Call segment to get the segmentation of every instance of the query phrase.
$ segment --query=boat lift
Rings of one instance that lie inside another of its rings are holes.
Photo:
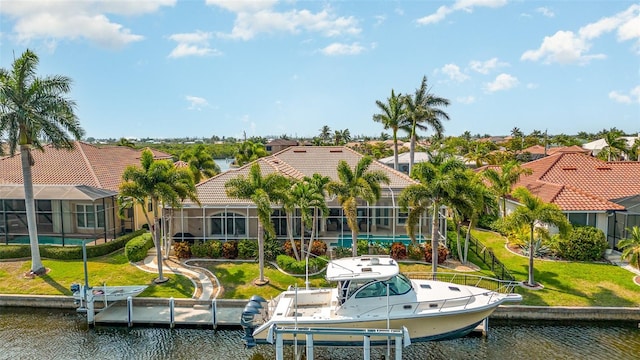
[[[283,335],[287,334],[298,335],[304,334],[306,338],[306,359],[310,360],[314,359],[313,348],[313,335],[331,336],[354,335],[363,337],[363,360],[370,360],[371,356],[371,349],[370,340],[371,336],[382,337],[386,337],[390,340],[395,339],[395,360],[402,360],[402,348],[409,346],[411,342],[408,330],[404,327],[401,329],[377,329],[355,328],[324,328],[303,327],[305,328],[278,326],[272,325],[267,336],[267,341],[272,344],[275,342],[276,348],[276,360],[284,360],[284,346]]]

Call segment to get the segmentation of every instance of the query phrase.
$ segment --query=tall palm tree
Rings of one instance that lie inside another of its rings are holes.
[[[402,211],[408,211],[408,217],[406,223],[407,234],[415,242],[415,227],[424,213],[430,211],[432,215],[431,221],[432,257],[432,272],[437,272],[439,237],[439,211],[441,206],[451,205],[459,196],[467,178],[465,174],[467,168],[463,162],[454,158],[447,158],[440,153],[430,157],[429,161],[416,164],[410,176],[421,183],[409,185],[400,193],[399,202]]]
[[[187,162],[189,169],[193,175],[196,184],[202,180],[216,175],[220,173],[220,167],[215,162],[212,157],[203,144],[199,144],[195,147],[184,152],[181,156],[181,160]]]
[[[319,130],[320,132],[319,138],[322,140],[323,144],[324,144],[328,143],[331,137],[331,130],[329,126],[327,125],[325,125]]]
[[[327,208],[324,195],[312,184],[305,180],[295,183],[290,190],[290,194],[296,203],[301,215],[301,235],[300,233],[301,248],[306,259],[308,259],[313,237],[313,235],[310,236],[309,245],[305,247],[304,235],[306,226],[312,227],[312,233],[315,227],[316,226],[312,225],[315,220],[315,210],[319,208],[322,214],[327,214],[329,210]]]
[[[489,181],[490,185],[489,188],[493,191],[497,198],[502,199],[502,218],[506,217],[506,198],[511,192],[513,185],[517,183],[522,175],[530,175],[533,171],[528,168],[522,168],[518,162],[513,160],[503,164],[499,170],[490,168],[483,171],[482,176]]]
[[[414,163],[415,148],[417,139],[417,130],[425,131],[430,127],[434,130],[436,135],[440,137],[444,130],[441,120],[449,120],[449,115],[439,108],[448,106],[450,102],[448,99],[437,96],[431,93],[427,86],[427,77],[424,75],[420,87],[415,90],[413,96],[409,95],[404,97],[405,101],[407,115],[406,122],[410,137],[410,157],[409,170],[410,174]]]
[[[394,169],[398,170],[398,145],[397,132],[402,128],[403,130],[406,125],[405,116],[405,103],[401,94],[396,95],[393,89],[391,91],[391,96],[387,99],[387,103],[383,103],[382,101],[376,99],[376,105],[381,112],[373,115],[373,120],[382,124],[385,130],[391,129],[392,133],[394,160]]]
[[[264,277],[264,231],[273,236],[275,235],[274,225],[271,221],[272,207],[273,204],[282,202],[285,198],[285,194],[289,187],[289,180],[280,174],[274,173],[264,176],[263,177],[258,161],[251,166],[247,177],[241,175],[226,182],[225,187],[228,196],[240,199],[246,199],[250,200],[255,204],[258,218],[258,235],[259,267],[260,275],[256,285],[263,285],[269,282]]]
[[[354,169],[351,169],[347,162],[342,159],[338,164],[337,171],[339,180],[330,181],[327,185],[327,190],[329,194],[337,195],[337,199],[342,207],[352,234],[352,252],[353,256],[357,256],[357,237],[359,231],[357,217],[357,203],[359,198],[373,205],[381,197],[381,183],[389,184],[390,180],[383,170],[368,170],[373,160],[370,156],[364,156],[359,160]]]
[[[607,144],[605,148],[607,152],[607,160],[610,161],[612,160],[612,154],[614,159],[618,159],[621,153],[627,151],[627,143],[625,139],[620,136],[622,136],[622,132],[615,130],[611,130],[604,134],[603,138],[606,144]]]
[[[628,234],[629,232],[629,237],[623,240],[618,243],[618,247],[622,249],[621,258],[624,259],[628,259],[629,263],[634,266],[640,271],[640,227],[634,225],[631,229],[627,228]]]
[[[464,187],[464,192],[471,200],[471,206],[465,209],[467,211],[463,213],[468,221],[468,225],[463,248],[461,254],[461,263],[467,263],[468,250],[470,240],[471,230],[482,214],[495,214],[499,212],[499,206],[496,198],[489,188],[482,182],[480,176],[474,172],[470,179],[470,180]]]
[[[259,158],[267,156],[268,154],[263,144],[258,142],[254,142],[250,140],[246,140],[239,145],[238,151],[235,157],[235,162],[237,166],[241,166],[251,162]]]
[[[168,280],[163,276],[161,235],[160,234],[160,218],[158,210],[160,206],[168,205],[172,208],[181,208],[181,202],[187,198],[194,202],[199,204],[192,175],[188,170],[176,168],[170,160],[154,160],[152,151],[145,149],[141,155],[140,166],[131,165],[126,168],[122,176],[123,181],[119,188],[119,207],[122,214],[124,209],[129,208],[136,204],[140,205],[151,232],[156,249],[158,268],[157,284]],[[149,204],[152,208],[153,220],[150,219],[147,208]]]
[[[39,57],[30,50],[26,50],[19,58],[14,60],[11,69],[0,69],[0,137],[6,136],[10,156],[14,156],[18,148],[20,153],[25,197],[25,206],[29,236],[32,262],[30,272],[37,275],[43,274],[45,270],[40,257],[37,229],[37,225],[31,168],[34,164],[31,154],[32,148],[44,151],[42,145],[48,143],[56,149],[73,148],[73,139],[80,140],[84,133],[74,112],[75,102],[65,96],[70,92],[72,82],[70,78],[59,75],[38,77],[36,73]]]
[[[543,202],[540,198],[535,196],[527,189],[523,187],[518,187],[513,192],[513,196],[518,200],[521,205],[516,208],[513,212],[503,219],[506,228],[514,230],[522,228],[526,226],[530,232],[529,241],[529,259],[528,280],[527,285],[532,287],[536,286],[534,279],[534,253],[533,249],[535,237],[534,233],[537,224],[554,225],[560,230],[561,234],[566,234],[569,230],[571,226],[565,215],[557,205]]]
[[[123,137],[119,139],[116,145],[118,146],[122,146],[132,148],[136,147],[135,146],[135,144],[133,142],[126,138]]]
[[[311,233],[311,237],[309,241],[310,244],[313,244],[313,238],[317,231],[316,231],[318,212],[319,210],[323,218],[328,215],[329,210],[326,204],[327,189],[327,185],[331,180],[328,176],[324,176],[315,172],[311,177],[304,177],[304,181],[308,182],[312,186],[314,193],[319,193],[322,197],[322,201],[319,201],[314,204],[313,213],[313,219]]]

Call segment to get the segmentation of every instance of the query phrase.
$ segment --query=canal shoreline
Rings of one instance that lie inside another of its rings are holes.
[[[535,320],[554,321],[612,321],[637,322],[640,328],[640,307],[584,307],[550,306],[500,305],[489,319],[531,321]],[[42,308],[75,310],[77,306],[72,296],[41,295],[28,295],[0,294],[0,308],[18,307],[23,308]],[[219,299],[214,301],[219,312],[232,308],[236,310],[245,306],[248,300]],[[138,298],[134,298],[136,306],[155,307],[167,306],[171,299],[161,298]],[[174,299],[175,307],[182,307],[199,308],[211,306],[213,301],[188,299]]]

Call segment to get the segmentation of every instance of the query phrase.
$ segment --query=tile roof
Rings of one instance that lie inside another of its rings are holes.
[[[72,149],[55,149],[49,145],[45,146],[43,151],[33,150],[32,155],[34,162],[32,169],[33,183],[41,185],[49,184],[60,185],[84,185],[108,190],[117,191],[122,180],[122,174],[128,165],[140,165],[141,150],[120,146],[107,146],[99,147],[86,143],[77,141]],[[16,154],[12,157],[5,157],[0,159],[0,176],[5,183],[21,184],[23,182],[20,155]],[[155,158],[166,159],[172,155],[152,149]]]
[[[338,180],[337,167],[340,160],[344,160],[353,168],[363,156],[347,147],[335,146],[293,146],[272,155],[255,160],[260,166],[263,176],[273,173],[278,173],[294,179],[301,179],[306,176],[311,177],[316,173],[329,177],[333,180]],[[232,169],[204,181],[196,186],[198,197],[203,206],[223,204],[252,204],[250,201],[228,198],[225,191],[224,184],[230,179],[240,176],[247,176],[253,162],[236,169]],[[394,189],[401,189],[416,182],[405,174],[390,168],[375,160],[368,169],[373,170],[382,170],[390,177],[390,187]]]
[[[526,163],[521,165],[534,171],[531,175],[523,176],[515,186],[525,186],[535,195],[539,196],[543,201],[557,204],[563,211],[591,211],[624,210],[624,207],[614,203],[614,200],[640,194],[640,162],[606,162],[582,153],[569,153],[559,152],[544,158]]]

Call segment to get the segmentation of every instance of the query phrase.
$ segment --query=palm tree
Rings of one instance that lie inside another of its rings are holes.
[[[622,240],[618,243],[618,247],[622,249],[621,258],[628,259],[629,263],[634,266],[640,271],[640,227],[635,226],[630,229],[626,228],[630,236],[629,238]]]
[[[216,175],[220,173],[220,169],[213,159],[211,155],[202,144],[198,144],[195,148],[190,149],[184,152],[181,156],[181,160],[187,162],[189,169],[193,175],[196,184],[202,180]]]
[[[313,237],[313,235],[310,236],[309,243],[305,250],[305,244],[304,240],[305,226],[309,226],[312,227],[312,234],[315,229],[315,210],[319,208],[322,214],[328,214],[328,208],[326,204],[324,195],[320,192],[318,188],[309,182],[304,180],[296,183],[291,188],[290,193],[300,211],[301,217],[301,235],[300,233],[301,249],[306,259],[308,259]]]
[[[239,145],[238,152],[235,157],[235,162],[237,166],[241,166],[268,155],[268,154],[263,144],[258,142],[254,142],[250,140],[246,140]]]
[[[49,143],[54,149],[73,148],[73,139],[80,140],[84,133],[74,112],[75,102],[65,96],[71,91],[71,78],[58,75],[39,77],[35,73],[39,62],[38,55],[27,49],[19,58],[14,60],[11,69],[0,69],[0,137],[6,136],[9,153],[12,157],[19,148],[21,159],[25,197],[25,206],[30,243],[32,265],[29,271],[33,274],[40,275],[46,272],[40,257],[37,229],[37,225],[31,168],[34,164],[31,154],[32,148],[43,151],[43,143]]]
[[[280,174],[274,173],[263,176],[258,162],[255,162],[251,167],[247,177],[241,175],[225,182],[226,196],[250,200],[255,204],[258,218],[258,238],[259,260],[260,277],[256,284],[261,285],[269,283],[264,277],[264,231],[275,237],[275,230],[271,218],[273,204],[281,202],[285,199],[286,193],[289,187],[289,180]]]
[[[410,135],[410,157],[409,170],[410,174],[414,163],[415,148],[417,139],[417,130],[427,131],[429,125],[433,129],[439,138],[444,130],[441,120],[449,120],[449,114],[438,108],[451,104],[448,99],[436,96],[428,91],[430,91],[427,87],[427,77],[424,75],[420,87],[416,89],[413,96],[404,96],[407,115],[405,123]]]
[[[158,207],[168,205],[172,208],[181,208],[181,202],[187,198],[194,202],[199,204],[192,175],[188,170],[176,168],[170,160],[155,160],[152,153],[148,148],[141,153],[140,167],[133,165],[128,166],[125,170],[122,177],[123,181],[119,188],[119,207],[122,215],[124,209],[129,208],[136,204],[140,205],[151,232],[156,249],[159,276],[156,280],[157,284],[168,280],[163,276],[162,263],[162,251]],[[152,207],[153,221],[149,218],[148,205]]]
[[[467,208],[468,212],[464,213],[469,222],[466,233],[464,246],[462,251],[461,260],[462,263],[467,263],[467,258],[471,232],[471,230],[482,214],[494,214],[499,212],[499,207],[495,197],[491,191],[481,181],[480,177],[476,175],[472,177],[470,182],[465,187],[465,192],[471,200],[471,207]]]
[[[324,144],[328,143],[331,137],[331,130],[329,126],[327,125],[325,125],[319,130],[320,132],[319,138],[322,140],[323,144]]]
[[[441,206],[450,205],[459,197],[466,178],[465,172],[467,169],[463,162],[454,158],[446,158],[441,153],[430,157],[429,161],[416,164],[410,176],[421,183],[409,185],[400,193],[399,204],[402,211],[408,211],[408,217],[406,223],[407,234],[415,242],[415,226],[419,223],[421,215],[430,210],[432,215],[431,221],[432,257],[432,272],[437,273],[439,237],[439,211]]]
[[[406,126],[405,113],[405,103],[402,94],[395,95],[393,88],[391,91],[391,96],[387,99],[387,103],[383,103],[382,101],[376,99],[376,105],[380,110],[381,112],[373,115],[373,120],[382,124],[385,130],[391,129],[394,149],[393,148],[394,156],[394,169],[398,170],[398,143],[397,134],[398,130]]]
[[[364,156],[359,160],[354,169],[351,169],[346,161],[342,160],[338,163],[337,170],[339,181],[332,181],[327,184],[327,190],[329,194],[336,195],[339,203],[342,207],[352,234],[352,252],[353,256],[357,256],[357,238],[359,230],[357,219],[357,203],[359,198],[373,205],[381,197],[381,188],[380,183],[389,184],[390,180],[383,170],[368,170],[373,160],[370,156]]]
[[[621,137],[622,133],[619,131],[613,129],[604,134],[603,138],[606,144],[607,144],[605,148],[607,152],[607,161],[612,161],[612,154],[618,160],[620,153],[628,151],[626,147],[627,143],[625,139]]]
[[[532,195],[530,191],[524,187],[518,187],[513,192],[513,196],[518,200],[521,205],[516,208],[513,212],[503,219],[505,228],[515,230],[520,229],[527,226],[530,234],[529,239],[529,259],[528,280],[527,285],[532,287],[536,286],[534,279],[534,252],[533,250],[535,237],[534,232],[537,224],[541,224],[554,225],[560,230],[561,234],[566,234],[571,226],[565,215],[557,205],[543,202],[539,197]]]
[[[316,233],[318,211],[319,209],[323,217],[323,218],[328,215],[328,208],[326,204],[327,189],[326,191],[327,184],[332,180],[328,176],[324,176],[315,172],[311,177],[304,177],[304,181],[308,182],[312,186],[314,193],[319,193],[322,197],[322,201],[314,202],[313,215],[313,220],[311,232],[311,237],[309,243],[312,244],[313,242],[313,238]]]
[[[518,162],[513,160],[503,164],[499,171],[491,168],[487,169],[482,172],[482,176],[489,181],[491,189],[497,197],[502,199],[502,214],[503,218],[506,217],[506,198],[511,192],[513,185],[517,183],[522,175],[530,175],[533,171],[528,168],[522,168]]]
[[[630,159],[628,160],[633,160],[640,161],[640,138],[636,138],[634,141],[634,142],[630,149]]]
[[[122,146],[132,148],[136,147],[135,146],[135,144],[133,142],[126,138],[123,137],[118,140],[117,146]]]

